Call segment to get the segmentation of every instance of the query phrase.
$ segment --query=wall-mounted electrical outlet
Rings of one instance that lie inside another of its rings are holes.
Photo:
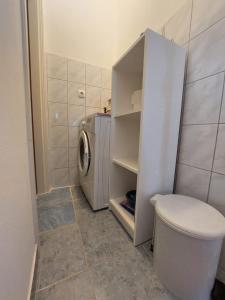
[[[81,89],[78,89],[78,94],[79,98],[85,98],[85,90]]]

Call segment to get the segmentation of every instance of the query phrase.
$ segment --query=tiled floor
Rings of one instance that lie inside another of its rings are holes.
[[[149,243],[135,248],[130,239],[109,210],[105,210],[93,213],[79,188],[62,188],[45,195],[38,198],[38,207],[40,234],[39,248],[35,279],[33,286],[32,300],[136,300],[175,300],[166,291],[162,286],[154,273],[152,263],[152,256],[149,250]]]

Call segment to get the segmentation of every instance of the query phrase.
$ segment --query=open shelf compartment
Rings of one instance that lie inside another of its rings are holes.
[[[141,36],[138,40],[127,52],[113,67],[113,88],[112,92],[113,104],[112,112],[113,116],[122,116],[136,111],[133,106],[131,101],[133,93],[136,91],[142,91],[143,81],[143,74],[144,54],[145,36]],[[140,100],[142,103],[142,98],[140,95]]]
[[[137,175],[134,173],[116,164],[112,163],[111,169],[111,173],[110,190],[111,190],[109,207],[114,214],[120,222],[128,232],[131,237],[134,238],[135,230],[135,225],[134,216],[119,204],[126,199],[126,193],[131,190],[136,190],[137,184]]]
[[[138,162],[137,158],[114,158],[112,159],[113,163],[114,163],[132,172],[136,174],[138,174]]]
[[[133,113],[126,116],[118,118],[113,118],[112,122],[111,133],[112,131],[111,140],[112,140],[111,155],[113,162],[125,168],[134,173],[138,174],[138,165],[139,147],[140,129],[140,125],[141,113]]]

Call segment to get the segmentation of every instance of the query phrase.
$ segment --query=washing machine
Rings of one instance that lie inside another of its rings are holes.
[[[108,207],[109,197],[109,175],[110,153],[110,131],[111,119],[109,115],[98,113],[96,113],[85,118],[81,121],[79,129],[79,138],[78,161],[79,176],[82,189],[93,210],[99,210]]]

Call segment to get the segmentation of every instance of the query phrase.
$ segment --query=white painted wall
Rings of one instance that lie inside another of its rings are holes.
[[[117,4],[116,19],[116,30],[115,55],[116,59],[121,56],[121,54],[129,48],[129,47],[147,27],[148,27],[158,32],[167,20],[184,4],[186,0],[122,0],[118,0]]]
[[[29,149],[30,144],[29,131],[27,128],[28,120],[26,112],[27,103],[26,100],[27,91],[24,58],[24,50],[22,34],[21,30],[22,26],[21,7],[25,0],[1,0],[0,5],[0,113],[0,221],[0,299],[9,300],[23,300],[27,299],[29,292],[29,286],[32,269],[33,257],[35,249],[35,242],[32,209],[32,200],[33,191],[31,185],[33,169],[29,162]]]
[[[57,54],[66,57],[76,58],[77,59],[91,64],[104,67],[108,67],[112,65],[115,39],[115,1],[97,0],[43,0],[44,19],[45,29],[45,38],[46,52]]]
[[[92,64],[105,67],[110,67],[118,58],[137,38],[147,27],[157,30],[182,6],[185,0],[107,0],[109,1],[101,0],[43,0],[44,19],[45,29],[45,38],[46,52],[53,53],[66,57],[70,57]]]

